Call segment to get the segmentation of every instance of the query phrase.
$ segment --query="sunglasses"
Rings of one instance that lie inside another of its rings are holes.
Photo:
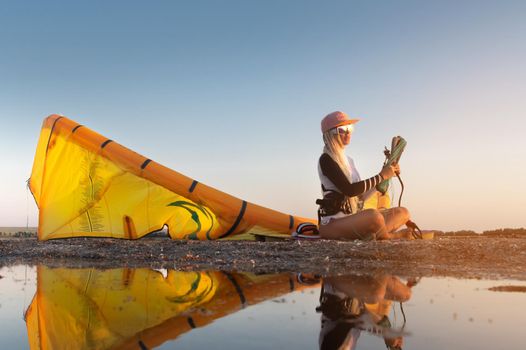
[[[346,135],[352,133],[354,130],[354,128],[352,124],[350,124],[346,125],[340,126],[332,130],[334,134]]]

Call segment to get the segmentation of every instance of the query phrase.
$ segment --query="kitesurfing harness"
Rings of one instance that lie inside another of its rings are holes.
[[[320,207],[318,211],[318,219],[320,220],[321,216],[325,216],[334,215],[340,212],[347,214],[352,214],[352,209],[347,197],[343,193],[336,191],[328,190],[322,199],[317,199],[316,202]]]

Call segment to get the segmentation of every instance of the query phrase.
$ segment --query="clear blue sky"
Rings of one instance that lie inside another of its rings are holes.
[[[319,122],[326,113],[339,109],[361,119],[348,150],[364,177],[378,173],[383,159],[382,150],[394,135],[403,135],[409,143],[401,163],[406,189],[403,202],[412,212],[414,220],[425,228],[449,230],[526,226],[526,164],[526,97],[526,1],[242,1],[87,1],[15,1],[3,3],[0,15],[0,175],[0,226],[25,226],[28,212],[30,226],[37,223],[37,211],[31,197],[27,211],[25,181],[29,177],[42,119],[52,113],[62,114],[146,156],[209,185],[252,202],[286,212],[316,217],[315,200],[320,194],[316,165],[322,146]]]

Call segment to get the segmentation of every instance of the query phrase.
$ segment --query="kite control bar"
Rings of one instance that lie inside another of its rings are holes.
[[[395,165],[398,163],[407,143],[402,137],[398,136],[392,138],[391,150],[385,148],[384,153],[386,158],[384,165]],[[418,226],[414,222],[410,220],[406,222],[406,225],[411,231],[413,238],[418,239],[422,239],[422,232]],[[385,180],[376,186],[376,189],[383,195],[387,192],[389,185],[389,180]],[[401,207],[401,201],[404,189],[404,185],[399,173],[395,173],[400,182],[401,186],[401,191],[398,206]]]
[[[401,136],[396,136],[392,138],[391,151],[385,148],[384,152],[386,159],[383,165],[395,165],[398,163],[407,143]],[[389,180],[385,180],[376,186],[376,189],[383,195],[386,193],[389,187]],[[400,179],[399,174],[396,174],[402,184],[403,189],[403,184]]]

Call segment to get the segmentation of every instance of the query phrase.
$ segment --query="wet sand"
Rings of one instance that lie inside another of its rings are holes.
[[[459,238],[445,237],[432,240],[360,242],[356,241],[343,242],[322,240],[314,241],[289,241],[267,242],[243,241],[173,241],[167,238],[156,237],[132,241],[102,238],[73,238],[40,242],[33,238],[0,238],[0,266],[19,264],[77,267],[110,268],[117,267],[136,267],[169,268],[180,270],[219,270],[263,273],[286,272],[306,272],[328,275],[352,273],[384,273],[408,277],[443,276],[462,278],[481,278],[526,280],[526,237],[513,238],[489,237],[465,237]]]

